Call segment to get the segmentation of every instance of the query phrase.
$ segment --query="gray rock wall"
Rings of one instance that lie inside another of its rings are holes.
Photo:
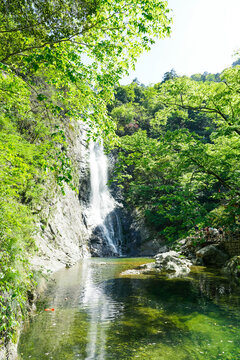
[[[39,221],[37,225],[38,230],[35,237],[38,251],[30,260],[34,269],[41,269],[44,273],[48,270],[56,270],[65,265],[68,266],[72,264],[82,257],[90,256],[88,244],[89,234],[84,218],[84,207],[88,200],[89,195],[89,175],[88,152],[86,137],[86,126],[79,121],[74,126],[65,128],[69,145],[69,154],[75,170],[75,179],[79,184],[79,192],[73,191],[67,184],[64,189],[65,196],[57,187],[53,179],[49,178],[49,188],[41,208],[39,209]],[[80,193],[82,201],[78,198]]]
[[[79,259],[83,257],[89,256],[88,243],[88,233],[82,217],[82,209],[78,198],[78,194],[68,187],[65,187],[65,195],[59,194],[53,199],[48,209],[48,213],[49,213],[46,225],[43,227],[42,223],[38,223],[39,231],[36,236],[36,244],[38,248],[38,253],[30,260],[35,269],[50,270],[56,270],[65,265],[71,265]]]

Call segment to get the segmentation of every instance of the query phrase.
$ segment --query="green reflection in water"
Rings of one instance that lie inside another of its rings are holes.
[[[62,270],[55,274],[47,289],[38,303],[38,312],[25,326],[20,339],[19,348],[20,358],[39,360],[52,359],[56,360],[89,359],[104,360],[115,359],[197,360],[236,360],[240,359],[240,340],[239,335],[240,305],[240,290],[233,285],[225,278],[213,271],[206,271],[202,268],[194,268],[192,273],[184,278],[174,278],[170,279],[160,274],[152,273],[145,275],[132,275],[122,276],[121,272],[147,262],[149,259],[123,259],[90,259],[84,260],[69,270]],[[45,307],[55,308],[55,312],[44,312]]]

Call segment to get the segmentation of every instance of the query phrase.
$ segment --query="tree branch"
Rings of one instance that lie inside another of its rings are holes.
[[[199,167],[203,169],[206,173],[215,177],[222,185],[230,190],[234,190],[237,195],[240,195],[240,192],[237,190],[236,190],[223,179],[217,174],[212,170],[208,169],[203,165],[200,163],[194,158],[190,156],[189,158]]]
[[[176,106],[183,109],[188,110],[198,111],[208,113],[214,113],[220,115],[229,126],[232,126],[231,122],[230,124],[227,117],[218,107],[216,108],[205,107],[199,106],[200,107],[195,107],[188,105],[180,105],[182,104],[167,102],[169,103],[163,103],[163,105],[168,106]],[[240,134],[240,130],[238,129],[233,129],[239,136]]]
[[[99,20],[97,17],[97,20],[89,26],[87,26],[80,31],[80,30],[77,32],[73,34],[68,37],[53,41],[46,41],[42,44],[30,46],[25,48],[26,49],[21,49],[9,54],[2,59],[1,58],[0,62],[4,63],[10,58],[14,56],[20,55],[24,55],[22,53],[33,50],[43,48],[48,45],[52,45],[64,42],[72,41],[73,38],[84,34],[95,27],[102,30],[111,30],[115,29],[115,30],[119,29],[118,27],[114,28],[108,27],[101,27],[101,21],[99,24]],[[124,14],[126,13],[128,9],[132,7],[130,4],[129,6],[122,11],[117,11],[110,15],[104,19],[104,22],[106,22],[110,20],[110,19],[118,14]]]

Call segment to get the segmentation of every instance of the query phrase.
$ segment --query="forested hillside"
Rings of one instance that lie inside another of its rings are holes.
[[[6,341],[11,338],[18,325],[19,314],[24,313],[27,297],[35,283],[27,264],[28,252],[37,251],[34,247],[35,223],[37,219],[38,207],[50,186],[57,192],[57,185],[64,193],[64,183],[70,184],[73,189],[78,185],[74,176],[74,167],[71,163],[71,155],[68,150],[68,140],[66,133],[73,131],[75,122],[80,120],[89,123],[89,135],[96,136],[99,131],[107,143],[115,142],[114,124],[107,115],[106,105],[113,96],[113,88],[143,50],[147,50],[156,37],[164,37],[170,33],[167,2],[151,0],[90,1],[67,0],[63,2],[58,0],[37,1],[33,0],[10,1],[0,1],[0,139],[0,280],[0,337]]]
[[[127,203],[138,210],[145,219],[147,224],[157,232],[160,238],[173,241],[185,235],[197,224],[200,228],[206,226],[225,227],[232,231],[236,230],[240,224],[240,197],[240,179],[239,175],[240,145],[240,67],[236,61],[233,66],[216,75],[207,73],[194,75],[189,78],[185,76],[179,78],[173,69],[164,75],[163,81],[155,85],[146,87],[136,80],[130,85],[117,87],[115,91],[115,101],[109,108],[109,112],[117,126],[117,132],[120,137],[118,166],[116,170],[116,176],[124,189]]]

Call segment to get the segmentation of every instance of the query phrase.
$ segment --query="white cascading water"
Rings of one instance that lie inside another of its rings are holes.
[[[108,161],[107,157],[104,153],[104,150],[102,142],[95,142],[91,141],[90,146],[90,173],[91,185],[90,206],[88,212],[88,223],[93,229],[97,227],[100,229],[103,237],[107,242],[112,252],[116,255],[121,255],[121,229],[120,222],[115,210],[116,208],[116,202],[110,193],[107,185],[108,179]]]

